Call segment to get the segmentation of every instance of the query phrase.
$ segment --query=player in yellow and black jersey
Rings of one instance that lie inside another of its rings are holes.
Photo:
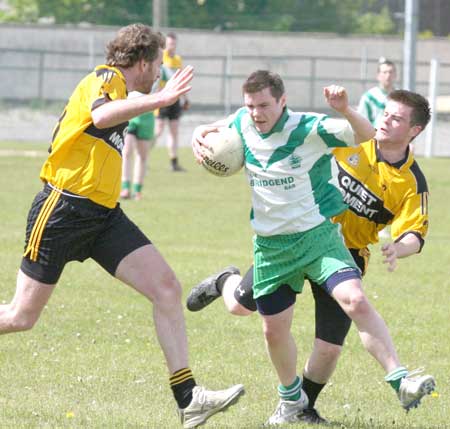
[[[355,148],[337,148],[334,152],[339,168],[339,181],[344,199],[349,208],[333,220],[341,224],[347,247],[351,249],[364,249],[370,244],[378,243],[378,232],[387,225],[391,225],[391,234],[394,241],[399,241],[407,234],[414,234],[422,248],[428,228],[428,189],[425,177],[413,157],[408,148],[405,153],[403,159],[392,163],[385,159],[375,140],[366,142]]]
[[[362,273],[366,272],[369,256],[368,245],[378,243],[378,231],[391,224],[392,241],[381,246],[384,260],[390,271],[394,270],[398,259],[420,252],[428,229],[428,187],[424,176],[409,149],[409,144],[426,126],[430,119],[430,108],[427,100],[419,94],[403,90],[395,90],[389,95],[383,118],[373,140],[351,148],[337,148],[334,153],[339,165],[339,180],[344,200],[350,207],[333,220],[341,224],[345,242]],[[308,408],[299,416],[298,420],[313,423],[325,422],[314,407],[317,397],[331,376],[337,363],[345,338],[352,322],[332,297],[319,285],[311,283],[315,304],[316,322],[314,349],[304,368],[302,389],[306,392],[309,400]],[[187,307],[192,311],[200,310],[222,295],[226,308],[232,313],[238,315],[248,315],[257,310],[252,292],[253,278],[253,268],[249,269],[243,279],[239,274],[239,269],[231,266],[209,277],[192,289],[187,299]],[[416,383],[426,383],[429,376],[419,376]]]
[[[124,213],[117,202],[121,183],[121,156],[125,132],[129,119],[160,107],[171,105],[189,90],[193,74],[192,66],[176,72],[157,95],[149,94],[153,84],[159,76],[165,40],[162,35],[141,24],[133,24],[121,29],[107,47],[107,63],[98,67],[81,81],[72,94],[55,128],[48,158],[43,165],[40,176],[45,188],[35,197],[28,216],[25,251],[17,280],[16,292],[13,301],[0,307],[0,334],[30,329],[34,326],[50,297],[67,262],[92,258],[109,273],[141,293],[152,302],[157,335],[171,376],[169,382],[180,411],[182,423],[186,427],[204,423],[211,415],[228,407],[244,391],[241,384],[222,391],[212,392],[197,386],[188,364],[187,342],[181,298],[181,288],[172,270],[150,241]],[[138,91],[145,94],[140,98],[127,99],[128,91]]]
[[[112,100],[119,100],[127,98],[127,88],[125,78],[119,68],[106,65],[97,66],[93,72],[84,78],[76,88],[62,114],[53,134],[53,139],[50,149],[50,154],[41,171],[41,179],[53,186],[85,197],[105,207],[112,208],[116,206],[120,188],[120,181],[116,176],[121,167],[121,155],[127,122],[122,122],[111,127],[99,128],[95,126],[91,115],[93,110]]]

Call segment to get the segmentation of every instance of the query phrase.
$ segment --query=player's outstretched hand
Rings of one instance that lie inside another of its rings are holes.
[[[211,132],[218,132],[218,127],[211,125],[206,125],[202,126],[199,126],[194,130],[191,143],[194,156],[199,164],[203,162],[205,150],[209,149],[209,147],[205,140],[205,136]]]
[[[338,112],[343,112],[347,109],[349,105],[348,96],[346,91],[344,87],[336,85],[331,85],[323,88],[323,92],[326,99],[328,103],[332,108]]]
[[[178,69],[174,75],[169,79],[164,87],[158,92],[159,100],[161,104],[160,107],[163,107],[171,105],[177,101],[180,96],[190,91],[192,87],[188,84],[193,80],[193,66],[188,66],[183,69]]]
[[[382,263],[388,264],[387,270],[391,272],[395,270],[397,266],[397,251],[395,246],[394,243],[388,243],[383,245],[381,249],[382,253],[385,258]]]

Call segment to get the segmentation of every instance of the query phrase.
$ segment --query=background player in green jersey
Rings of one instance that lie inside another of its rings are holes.
[[[154,126],[155,122],[153,111],[141,115],[130,120],[128,126],[127,134],[124,141],[124,147],[122,153],[123,160],[122,167],[122,185],[121,198],[127,199],[131,197],[139,201],[142,197],[142,190],[146,171],[148,152],[155,142]],[[140,92],[131,92],[128,97],[132,98],[143,95]],[[133,167],[133,160],[134,162],[134,170]]]
[[[158,94],[150,94],[153,83],[159,76],[164,42],[162,35],[141,24],[133,24],[121,29],[107,47],[107,64],[98,66],[79,83],[72,94],[54,131],[49,155],[41,171],[44,188],[36,197],[29,212],[26,236],[26,247],[18,275],[15,295],[11,303],[0,306],[0,334],[29,330],[34,326],[47,303],[67,262],[91,258],[112,275],[144,296],[152,303],[154,325],[170,376],[169,381],[185,428],[193,428],[203,423],[212,415],[226,408],[243,393],[243,385],[237,385],[223,391],[210,391],[196,385],[188,360],[188,348],[181,296],[181,287],[173,271],[153,244],[123,212],[117,202],[120,193],[121,155],[125,128],[129,119],[158,108],[172,104],[189,90],[193,74],[192,66],[179,70]],[[138,98],[126,99],[128,91],[137,91],[146,94]]]
[[[296,352],[295,343],[290,333],[295,293],[302,290],[296,283],[305,277],[313,281],[329,299],[330,303],[336,301],[349,318],[355,321],[364,345],[383,367],[387,373],[386,379],[398,393],[402,405],[407,409],[416,405],[422,396],[434,389],[434,379],[430,376],[423,376],[418,379],[409,377],[406,369],[400,365],[385,323],[370,304],[361,288],[358,272],[339,246],[337,237],[333,245],[331,240],[332,230],[320,231],[327,223],[326,219],[322,224],[298,233],[260,236],[256,230],[254,250],[255,266],[251,281],[255,306],[262,315],[267,348],[281,381],[279,388],[280,404],[268,423],[275,424],[294,422],[304,420],[302,410],[308,408],[308,400],[302,389],[301,379],[296,375]],[[296,115],[286,109],[284,91],[273,87],[279,78],[269,73],[259,77],[257,72],[249,77],[243,88],[245,102],[251,121],[246,121],[240,112],[225,123],[236,127],[243,137],[246,155],[246,168],[254,175],[256,170],[248,162],[255,164],[255,158],[264,166],[264,156],[258,152],[258,145],[267,150],[266,140],[273,134],[285,132],[285,144],[273,147],[273,153],[282,153],[296,144],[291,137],[306,135],[305,130],[298,127],[289,130],[290,119]],[[237,268],[232,267],[208,279],[191,293],[187,306],[192,307],[192,299],[198,299],[199,308],[219,294],[227,275],[235,282],[231,290],[231,295],[245,293],[241,288],[235,288],[240,279]],[[345,115],[363,138],[370,138],[373,134],[365,126],[364,122],[349,109],[345,91],[338,87],[325,88],[325,95],[333,108]],[[407,142],[423,129],[423,125],[410,125],[408,118],[401,115],[402,108],[393,108],[387,114],[385,124],[380,133],[397,135],[402,130],[408,135]],[[196,130],[193,140],[193,148],[198,160],[203,160],[201,155],[204,135],[213,130],[215,126],[206,126]],[[313,354],[312,364],[307,364],[307,375],[317,375],[317,396],[325,369],[331,374],[335,366],[321,368]],[[339,144],[333,138],[322,119],[317,121],[316,133],[325,142]],[[396,246],[387,246],[384,250],[388,264],[394,264]],[[267,284],[261,276],[261,271],[269,277],[269,286],[276,285],[266,294],[261,294],[258,288]],[[308,156],[308,145],[316,144],[316,152],[319,141],[305,139],[300,143],[304,150],[304,156]],[[331,261],[345,262],[343,267],[331,265],[328,273],[321,277],[320,273]],[[273,191],[265,190],[265,198],[275,200]],[[254,204],[260,204],[259,198],[253,198],[254,219],[258,214]],[[277,205],[281,205],[286,197],[278,193]],[[319,416],[314,415],[307,421],[320,421]],[[296,210],[305,210],[300,199]],[[314,202],[308,206],[310,211],[314,210]],[[301,246],[305,248],[308,255],[302,254]],[[260,137],[252,143],[257,131]],[[307,259],[313,252],[318,252],[313,258]],[[258,228],[258,220],[252,224]],[[266,154],[271,160],[274,155]],[[391,150],[387,142],[387,152]],[[319,178],[314,178],[316,186]],[[326,250],[321,246],[326,242]],[[224,289],[224,297],[229,294]],[[266,171],[271,167],[266,164]],[[306,183],[309,176],[304,176]],[[308,173],[311,178],[311,168]]]
[[[376,78],[378,82],[378,85],[367,90],[361,97],[358,107],[358,112],[363,116],[368,119],[375,128],[377,128],[379,121],[382,117],[386,104],[388,94],[394,89],[394,85],[396,78],[396,68],[394,63],[384,58],[381,57],[378,65]]]

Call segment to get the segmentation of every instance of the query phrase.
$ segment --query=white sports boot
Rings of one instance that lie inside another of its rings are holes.
[[[275,411],[265,424],[265,426],[270,426],[283,424],[288,423],[294,423],[304,421],[301,419],[302,411],[307,408],[309,400],[305,392],[302,389],[300,398],[296,401],[292,401],[280,399],[277,407]]]
[[[435,388],[435,379],[430,375],[417,375],[424,371],[422,368],[409,372],[407,376],[401,380],[400,388],[397,394],[400,400],[402,407],[407,411],[418,406],[422,397],[431,393]]]
[[[235,403],[244,392],[244,387],[242,384],[238,384],[227,389],[218,391],[210,391],[200,386],[195,386],[193,390],[193,397],[191,402],[187,408],[179,410],[181,421],[185,429],[194,428],[205,423],[207,419],[216,413],[221,411],[225,411],[228,407]]]

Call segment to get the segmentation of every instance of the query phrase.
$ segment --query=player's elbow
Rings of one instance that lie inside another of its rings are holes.
[[[110,123],[109,119],[103,112],[94,110],[92,113],[92,121],[94,126],[98,129],[102,129],[107,128],[111,126]]]

